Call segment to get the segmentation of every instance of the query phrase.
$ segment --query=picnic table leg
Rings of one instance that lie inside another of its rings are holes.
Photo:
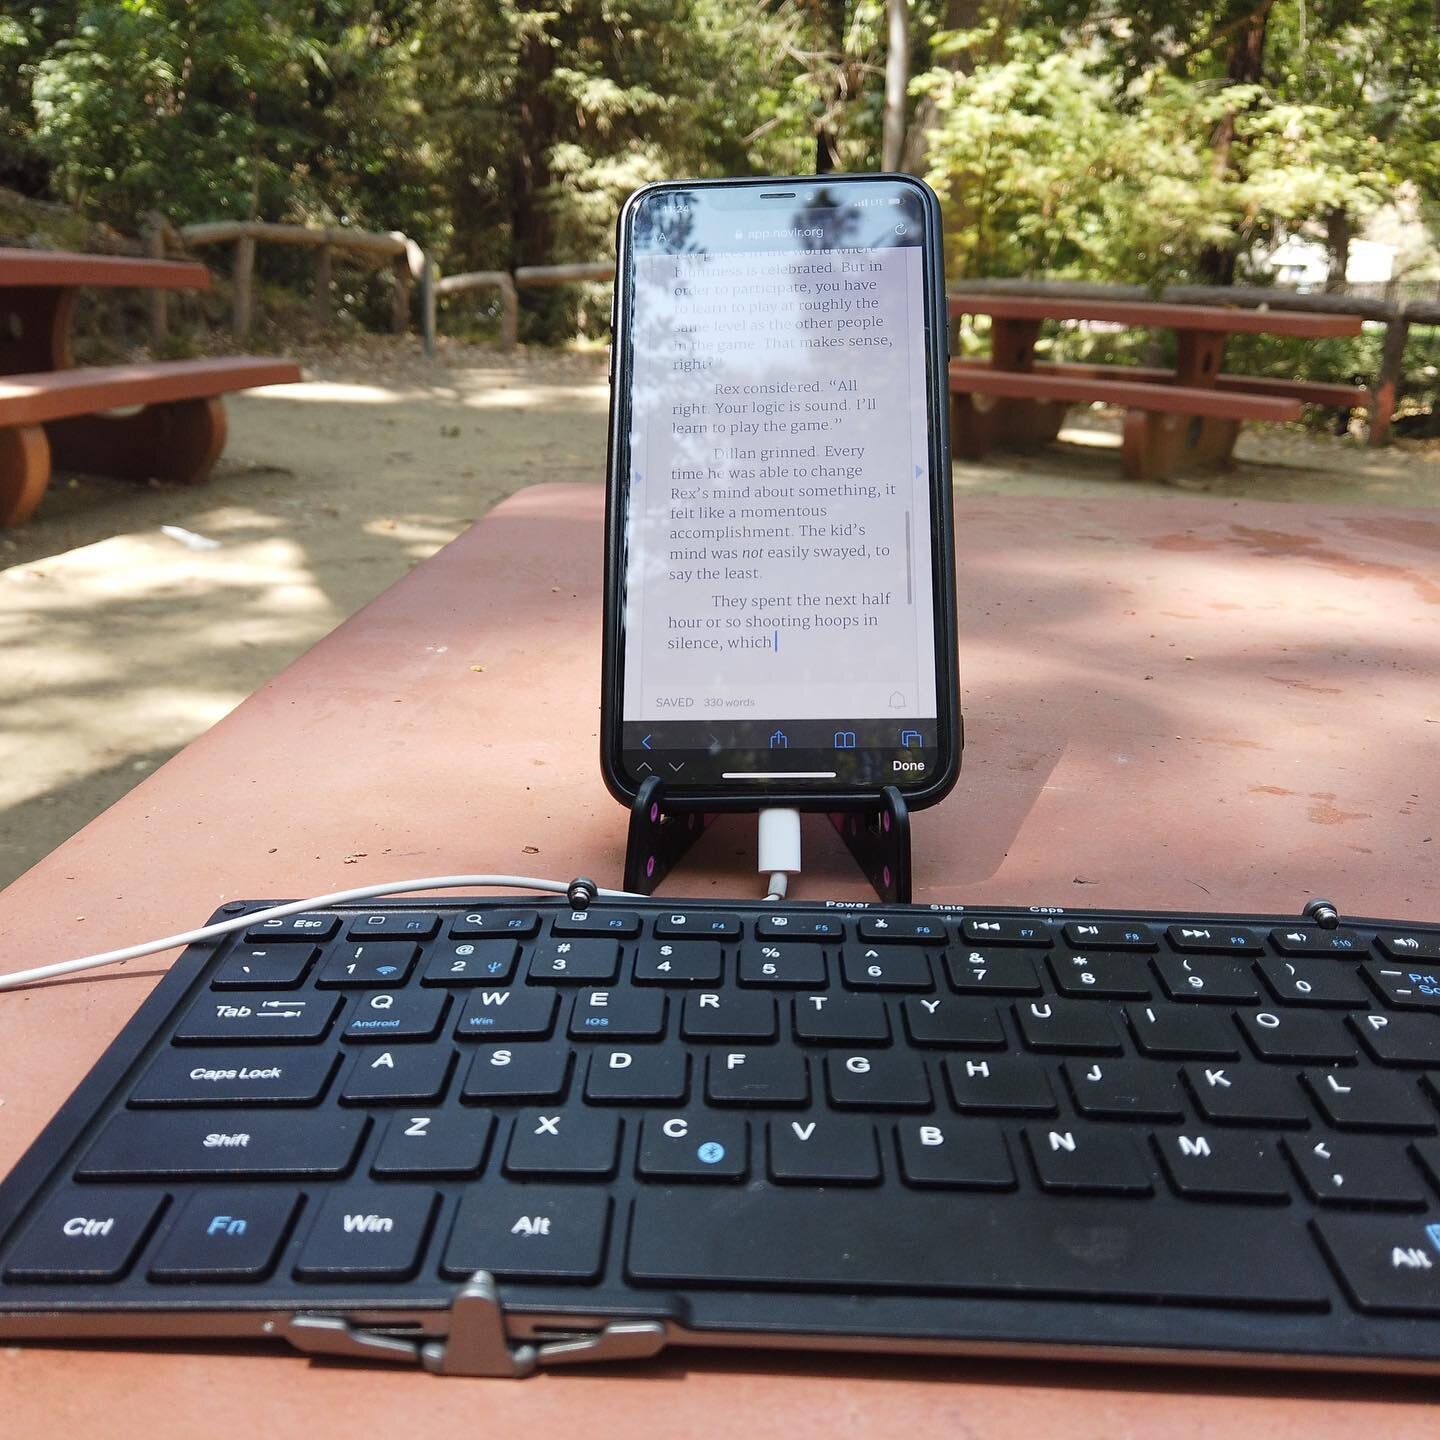
[[[1191,470],[1230,467],[1240,427],[1239,421],[1132,409],[1126,411],[1122,437],[1122,463],[1127,478],[1165,480]],[[1225,339],[1223,332],[1177,331],[1177,359],[1174,385],[1191,388],[1214,389],[1223,366]]]
[[[0,287],[0,374],[19,374],[69,368],[73,363],[70,347],[70,324],[75,292],[72,287]]]
[[[969,460],[981,459],[992,447],[1026,451],[1039,450],[1056,438],[1069,408],[1065,403],[989,396],[961,390],[951,391],[951,449],[954,457]],[[1039,321],[998,319],[992,320],[990,368],[1025,373],[1034,371],[1034,349],[1040,327]]]
[[[24,524],[36,508],[47,486],[51,471],[51,456],[44,429],[39,426],[15,426],[0,430],[0,528]]]
[[[157,479],[178,484],[202,484],[224,448],[228,426],[222,400],[216,396],[149,405],[131,414],[86,416],[50,422],[46,427],[55,465],[84,472],[137,480]]]

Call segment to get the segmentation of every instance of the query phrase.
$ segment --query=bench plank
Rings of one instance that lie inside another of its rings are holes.
[[[150,362],[131,365],[79,368],[0,377],[0,426],[28,425],[117,408],[214,396],[263,385],[293,383],[302,379],[299,366],[288,360],[244,356],[208,359]]]
[[[207,268],[199,262],[166,261],[146,258],[34,250],[0,246],[0,287],[64,287],[93,286],[180,290],[203,290],[211,288],[211,279]]]
[[[1178,304],[1028,297],[958,292],[949,295],[949,312],[952,318],[968,315],[988,315],[1000,320],[1086,320],[1107,322],[1131,328],[1153,328],[1230,333],[1265,333],[1304,338],[1323,338],[1361,334],[1362,316],[1305,313]]]
[[[950,390],[1010,399],[1056,401],[1067,403],[1105,402],[1137,410],[1228,419],[1254,419],[1283,422],[1302,419],[1301,401],[1281,396],[1246,394],[1162,383],[1102,379],[1040,371],[1018,372],[952,362],[949,377]]]

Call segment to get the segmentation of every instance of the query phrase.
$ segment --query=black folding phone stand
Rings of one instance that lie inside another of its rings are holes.
[[[828,817],[882,901],[890,903],[910,903],[912,886],[909,811],[899,789],[886,785],[875,803],[830,813]],[[680,808],[667,800],[662,779],[653,776],[642,782],[631,810],[624,875],[624,889],[650,895],[716,817],[701,810]]]

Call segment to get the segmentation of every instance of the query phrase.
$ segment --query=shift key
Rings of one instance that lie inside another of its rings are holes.
[[[105,1126],[75,1171],[79,1179],[121,1179],[163,1177],[277,1177],[339,1175],[350,1169],[370,1122],[362,1113],[271,1111],[242,1113],[231,1110],[118,1114]]]
[[[339,995],[310,993],[240,993],[220,995],[207,993],[195,1002],[172,1036],[176,1044],[214,1044],[229,1043],[262,1044],[317,1041],[326,1034],[341,1002]]]

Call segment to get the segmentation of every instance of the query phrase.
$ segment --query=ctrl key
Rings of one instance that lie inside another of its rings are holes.
[[[1429,1217],[1329,1216],[1311,1223],[1350,1297],[1360,1310],[1368,1312],[1440,1317],[1440,1223]]]
[[[67,1187],[54,1194],[20,1235],[5,1264],[4,1277],[9,1282],[54,1282],[85,1283],[114,1281],[124,1276],[153,1229],[169,1197],[164,1191],[127,1189],[115,1191],[92,1187]]]

